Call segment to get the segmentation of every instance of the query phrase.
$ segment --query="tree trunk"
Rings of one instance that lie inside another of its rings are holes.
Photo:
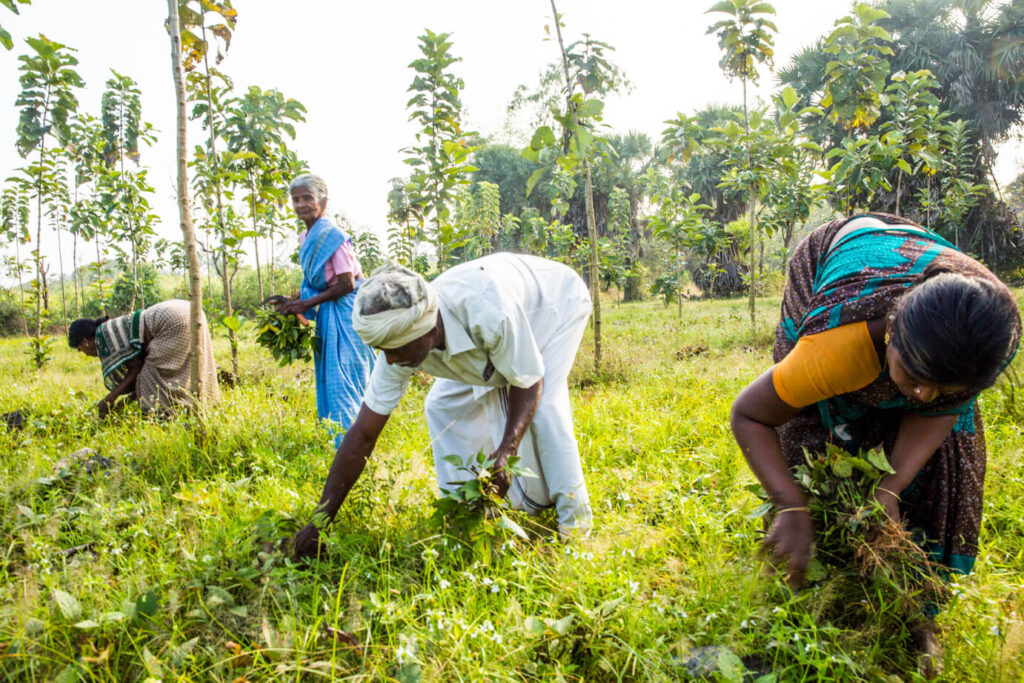
[[[260,302],[264,300],[264,294],[258,243],[257,206],[255,190],[255,185],[250,177],[250,192],[251,205],[255,260],[257,273],[258,295]]]
[[[275,244],[273,227],[272,226],[269,235],[269,253],[268,258],[269,276],[270,292],[271,296],[276,295],[275,278]]]
[[[222,246],[221,255],[221,269],[219,273],[224,287],[223,286],[225,309],[225,316],[229,317],[233,316],[232,286],[234,276],[237,271],[237,262],[229,258],[228,252],[226,246]],[[233,330],[228,326],[228,333],[232,356],[232,363],[233,373],[237,379],[239,373],[238,364],[238,349],[237,340]],[[231,264],[231,272],[229,276],[229,264]]]
[[[749,302],[749,311],[751,323],[751,338],[756,334],[756,311],[755,294],[757,275],[755,268],[755,261],[756,221],[755,210],[756,204],[754,183],[751,183],[749,187],[750,215],[749,231],[750,235]],[[745,134],[747,138],[747,148],[746,152],[748,169],[750,172],[751,162],[749,150],[749,127],[747,101],[747,83],[745,77],[742,81],[743,93],[743,109]]]
[[[898,178],[897,183],[896,194],[895,215],[900,215],[902,177],[903,173],[901,168],[898,172]]]
[[[77,247],[78,235],[77,231],[73,235],[73,278],[75,299],[74,297],[75,304],[76,318],[81,318],[80,295],[80,278],[77,255]]]
[[[22,263],[20,257],[20,239],[15,239],[16,263],[18,278],[20,297],[19,297],[23,327],[26,338],[29,335],[27,317],[25,314],[24,289],[22,273]]]
[[[680,251],[677,246],[676,252],[675,265],[677,273],[677,282],[676,280],[677,290],[676,294],[677,298],[678,318],[681,319],[682,315],[682,268]]]
[[[595,211],[594,210],[592,177],[588,159],[584,154],[582,160],[585,183],[585,200],[588,234],[590,242],[590,283],[593,311],[595,370],[601,366],[601,333],[599,261]],[[571,98],[573,85],[569,69],[568,60],[560,28],[560,20],[554,0],[550,0],[566,80],[567,98],[567,107],[573,114],[573,129],[578,126],[578,119]]]
[[[187,168],[187,132],[186,95],[181,55],[181,39],[177,0],[168,0],[169,17],[168,22],[170,35],[172,64],[177,106],[177,193],[181,229],[189,263],[191,312],[190,319],[190,383],[193,396],[199,396],[201,391],[200,361],[199,356],[202,309],[200,264],[190,210]]]
[[[96,254],[97,258],[97,267],[96,271],[97,275],[96,279],[98,288],[98,293],[101,309],[104,315],[106,315],[106,304],[103,292],[103,275],[102,271],[103,267],[99,235],[95,235]]]
[[[131,297],[129,309],[134,312],[135,308],[136,296],[139,290],[137,263],[137,252],[134,232],[132,232],[130,241],[132,253],[132,282]]]
[[[40,175],[37,181],[36,193],[37,197],[37,235],[35,255],[36,269],[36,330],[35,334],[37,338],[41,337],[42,327],[42,299],[45,289],[45,275],[42,264],[41,240],[43,216],[42,207],[42,174],[44,166],[45,135],[41,141],[40,152]]]
[[[60,221],[59,219],[55,226],[57,239],[58,253],[58,261],[60,281],[60,286],[62,309],[62,315],[61,319],[64,326],[67,327],[67,311],[65,285],[65,280],[63,260]]]
[[[585,195],[587,215],[588,231],[590,242],[590,261],[592,302],[593,306],[594,341],[595,369],[600,367],[602,358],[601,349],[601,327],[600,284],[598,242],[593,199],[593,185],[589,161],[584,157],[583,162],[585,185]]]

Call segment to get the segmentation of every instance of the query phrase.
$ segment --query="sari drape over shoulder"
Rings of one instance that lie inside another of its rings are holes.
[[[336,446],[358,413],[364,391],[374,364],[374,351],[366,346],[352,328],[352,314],[356,291],[353,291],[336,300],[325,302],[310,310],[310,316],[316,320],[316,343],[314,357],[318,415],[334,435]],[[325,218],[321,218],[309,228],[299,252],[299,260],[304,276],[300,297],[307,299],[326,290],[329,285],[326,279],[326,265],[336,251],[351,238]],[[355,279],[357,291],[363,282]]]
[[[97,352],[100,359],[104,385],[111,390],[121,383],[126,374],[126,363],[143,355],[145,331],[144,311],[140,310],[103,322],[97,330],[95,337]]]

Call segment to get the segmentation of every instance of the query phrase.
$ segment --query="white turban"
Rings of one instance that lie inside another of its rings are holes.
[[[353,306],[353,328],[366,344],[376,348],[393,349],[398,348],[430,332],[436,325],[438,307],[437,294],[422,276],[407,268],[396,264],[390,264],[377,269],[369,279],[359,289]],[[380,301],[386,305],[386,310],[366,315],[362,314],[363,306],[372,302],[378,304],[371,308],[380,308]],[[406,294],[411,305],[406,306],[406,298]]]

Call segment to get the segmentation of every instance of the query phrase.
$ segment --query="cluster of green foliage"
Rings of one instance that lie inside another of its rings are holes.
[[[255,338],[258,345],[270,351],[272,356],[282,366],[299,361],[308,361],[312,360],[316,342],[312,325],[300,321],[297,316],[284,314],[272,309],[264,309],[257,314],[255,323],[257,332]]]
[[[794,474],[805,495],[816,530],[815,551],[808,570],[808,580],[826,587],[831,601],[823,601],[818,607],[832,619],[851,627],[870,621],[872,615],[885,614],[891,621],[890,628],[899,631],[912,621],[922,619],[928,610],[948,601],[950,590],[939,566],[934,564],[909,532],[893,521],[874,497],[876,487],[885,475],[894,472],[881,449],[852,454],[836,447],[829,447],[825,454],[805,453],[806,462],[796,467]],[[770,516],[773,504],[766,502],[757,512]]]
[[[508,514],[508,502],[498,495],[494,478],[494,460],[481,450],[466,463],[461,455],[454,454],[443,457],[465,475],[466,479],[446,483],[450,487],[442,489],[441,496],[433,502],[434,512],[431,519],[440,533],[450,533],[453,538],[466,544],[477,559],[485,564],[489,563],[494,552],[500,549],[498,544],[512,537],[529,540],[529,536]],[[520,466],[518,457],[511,457],[506,468],[509,477],[537,476]]]

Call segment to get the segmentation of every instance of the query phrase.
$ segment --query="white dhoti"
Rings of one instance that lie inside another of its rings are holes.
[[[519,447],[520,466],[537,475],[514,478],[507,495],[512,508],[534,513],[552,506],[556,507],[560,531],[567,532],[590,529],[592,514],[573,425],[567,380],[590,313],[589,301],[578,301],[565,311],[556,330],[540,347],[544,368],[542,393],[535,415]],[[453,482],[464,481],[468,474],[442,458],[456,453],[467,462],[481,450],[489,454],[501,443],[507,423],[508,388],[481,387],[438,377],[427,397],[424,407],[431,439],[439,486],[443,489],[454,489]]]

